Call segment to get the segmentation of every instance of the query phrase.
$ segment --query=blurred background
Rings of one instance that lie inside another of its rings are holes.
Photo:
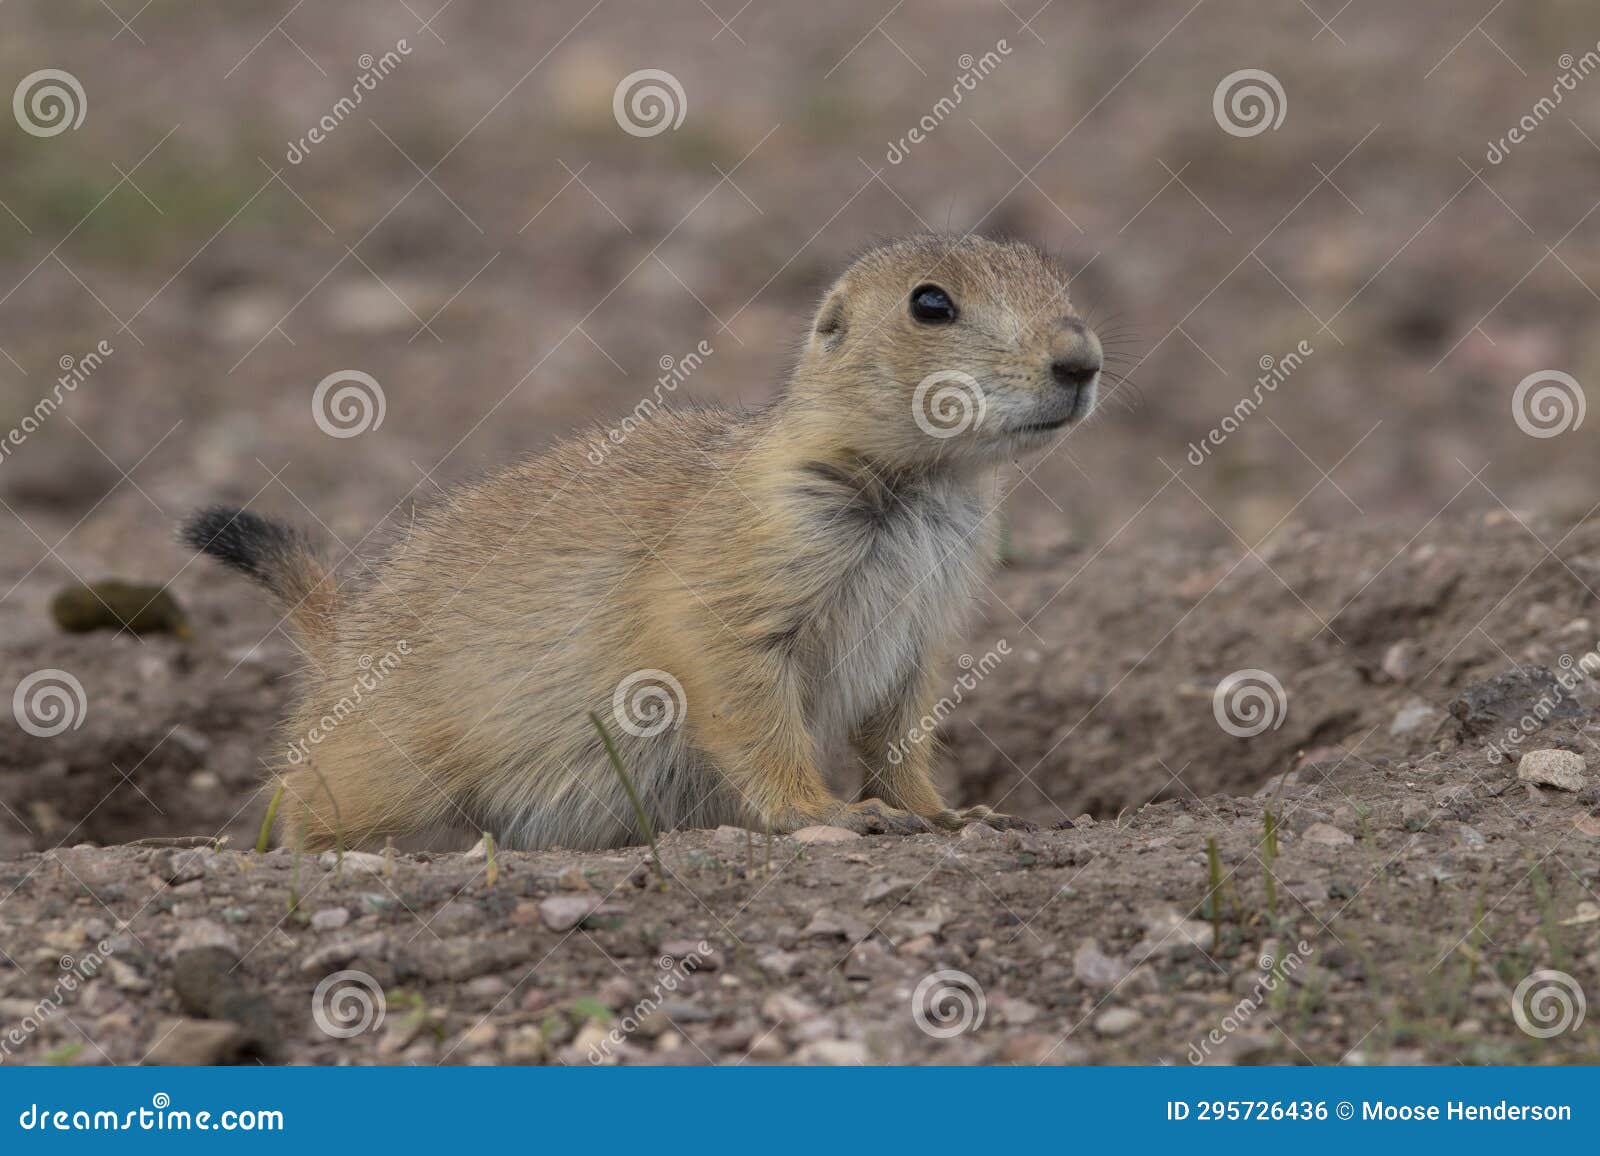
[[[293,517],[351,548],[447,486],[596,420],[621,416],[702,341],[711,349],[677,393],[755,405],[779,387],[813,299],[853,252],[879,236],[928,229],[1017,235],[1052,249],[1074,274],[1074,302],[1116,340],[1117,362],[1099,416],[1014,477],[1006,508],[1016,553],[1114,557],[1165,543],[1251,547],[1296,527],[1427,526],[1439,512],[1510,507],[1575,518],[1591,506],[1600,417],[1543,438],[1515,419],[1514,391],[1530,374],[1561,371],[1569,410],[1600,361],[1600,14],[1582,0],[1246,3],[1241,0],[879,0],[781,5],[762,0],[342,0],[151,0],[12,0],[0,8],[0,89],[16,95],[0,126],[0,435],[56,400],[0,461],[0,632],[14,644],[15,672],[66,664],[44,609],[62,582],[113,576],[165,584],[217,621],[240,619],[238,652],[220,663],[162,658],[128,635],[112,641],[124,684],[202,678],[212,686],[185,730],[232,753],[196,758],[252,772],[291,660],[281,639],[254,646],[273,620],[237,587],[168,544],[172,519],[200,501],[229,500]],[[329,436],[312,405],[318,383],[343,370],[369,375],[384,399],[355,436]],[[7,749],[8,773],[39,781],[38,749]],[[1248,396],[1255,411],[1233,431],[1222,424]]]

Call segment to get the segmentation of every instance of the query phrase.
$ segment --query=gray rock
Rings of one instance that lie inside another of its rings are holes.
[[[1403,805],[1401,813],[1401,825],[1406,831],[1419,832],[1428,829],[1436,817],[1437,813],[1434,808],[1418,800],[1409,800]]]
[[[1129,966],[1123,959],[1105,953],[1096,939],[1087,939],[1074,952],[1073,963],[1074,976],[1082,983],[1094,989],[1110,989],[1119,983],[1128,975]]]
[[[1355,837],[1332,824],[1319,822],[1310,825],[1301,834],[1301,839],[1308,843],[1332,847],[1352,845]]]
[[[307,955],[300,965],[303,972],[312,973],[336,970],[360,957],[382,959],[388,954],[389,938],[386,933],[379,931],[332,943],[316,950]]]
[[[1585,714],[1582,705],[1564,691],[1548,667],[1535,666],[1505,673],[1471,685],[1449,704],[1450,712],[1458,721],[1463,739],[1492,738],[1503,741],[1507,731],[1514,727],[1519,729],[1523,717],[1533,716],[1543,700],[1545,722],[1577,718]]]
[[[1052,1034],[1040,1032],[1027,1032],[1008,1037],[1002,1045],[996,1059],[1001,1063],[1019,1066],[1066,1066],[1087,1063],[1089,1058],[1087,1050],[1081,1045]]]
[[[201,878],[207,873],[216,857],[210,849],[196,848],[172,852],[167,861],[167,875],[169,882],[176,886]]]
[[[1395,714],[1389,728],[1389,734],[1398,737],[1414,734],[1429,729],[1443,716],[1430,705],[1419,699],[1408,704]]]
[[[789,837],[797,842],[805,844],[826,844],[850,842],[863,838],[860,834],[847,829],[829,826],[808,826],[793,832]]]
[[[1139,1013],[1131,1009],[1122,1007],[1111,1007],[1100,1013],[1094,1021],[1093,1026],[1096,1033],[1109,1038],[1121,1037],[1136,1028],[1141,1020]]]
[[[687,938],[662,942],[659,946],[659,953],[672,959],[677,967],[686,967],[692,961],[695,971],[712,971],[720,969],[723,953],[706,938]]]
[[[225,1021],[184,1019],[176,1021],[168,1020],[159,1023],[143,1063],[152,1066],[210,1066],[240,1063],[245,1057],[246,1034],[239,1025]]]
[[[552,931],[565,932],[577,927],[583,920],[596,912],[601,905],[601,898],[596,894],[552,896],[540,902],[538,910],[541,920]]]
[[[859,919],[843,915],[831,909],[823,908],[815,912],[810,922],[801,934],[806,938],[834,938],[845,939],[853,942],[862,939],[867,933],[869,924]]]
[[[800,955],[779,950],[766,953],[757,958],[757,964],[762,970],[776,978],[788,978],[798,971],[803,960]]]
[[[822,1039],[805,1043],[795,1055],[795,1062],[800,1065],[821,1066],[863,1066],[871,1063],[871,1057],[866,1045],[858,1041],[838,1039]]]
[[[436,934],[446,937],[466,934],[479,926],[485,919],[484,913],[476,905],[458,899],[447,902],[434,914],[429,924]]]
[[[1386,650],[1381,662],[1382,671],[1396,682],[1403,682],[1414,672],[1421,650],[1415,640],[1403,639],[1390,645]]]
[[[1520,781],[1567,791],[1582,791],[1585,785],[1586,762],[1583,756],[1575,752],[1557,749],[1545,749],[1526,752],[1518,763],[1517,776]]]
[[[779,991],[768,996],[762,1003],[761,1012],[770,1022],[794,1025],[809,1022],[821,1014],[815,1005],[804,999],[789,992]]]
[[[862,894],[862,902],[867,905],[882,903],[892,905],[897,904],[907,897],[917,884],[915,880],[900,878],[895,879],[881,878],[868,884]]]
[[[236,1026],[240,1034],[232,1046],[258,1056],[271,1056],[277,1049],[278,1033],[271,1003],[265,992],[255,986],[239,966],[236,953],[225,948],[212,946],[191,949],[177,955],[173,965],[173,989],[181,1008],[189,1014],[207,1021],[225,1021]]]
[[[383,873],[388,865],[386,858],[379,854],[357,851],[345,851],[341,857],[336,851],[327,851],[320,856],[319,862],[322,867],[332,870],[338,868],[342,862],[342,870],[348,874],[367,874],[374,875]]]
[[[1191,948],[1206,952],[1212,945],[1215,930],[1210,923],[1186,918],[1176,911],[1167,910],[1147,913],[1144,918],[1147,935],[1133,950],[1141,959],[1174,954]]]
[[[240,954],[239,942],[235,936],[220,925],[207,919],[197,919],[184,924],[169,952],[169,957],[174,959],[188,951],[203,948],[220,948],[237,960]]]
[[[345,926],[349,921],[349,911],[343,907],[331,907],[318,910],[310,918],[310,926],[316,931],[327,931],[336,930]]]

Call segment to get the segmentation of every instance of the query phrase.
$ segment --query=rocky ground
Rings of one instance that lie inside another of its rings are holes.
[[[188,736],[165,742],[120,790],[124,806],[170,806],[169,825],[195,837],[98,848],[79,839],[0,863],[0,1013],[22,1033],[8,1054],[53,1062],[573,1063],[1595,1062],[1594,1028],[1560,1020],[1560,997],[1600,983],[1600,799],[1591,759],[1600,693],[1582,673],[1596,636],[1587,584],[1600,564],[1600,532],[1580,525],[1553,554],[1506,512],[1438,527],[1435,539],[1309,537],[1231,569],[1222,556],[1154,555],[1127,563],[1149,586],[1110,569],[1047,605],[1046,597],[1082,567],[1068,559],[1020,559],[1000,575],[990,630],[1008,610],[1090,616],[1097,629],[1044,631],[1066,641],[1047,653],[1022,640],[943,729],[957,792],[1034,818],[1038,830],[865,838],[825,829],[773,840],[730,828],[665,836],[658,876],[647,848],[600,853],[435,852],[306,856],[250,850],[260,813],[242,782],[220,785],[218,802],[193,785],[239,719],[171,704]],[[139,703],[152,712],[176,686],[219,685],[231,653],[226,625],[188,650],[162,639],[127,644],[123,708],[94,711],[72,741],[105,744]],[[1219,678],[1252,662],[1281,673],[1284,698],[1254,737],[1235,737],[1240,720],[1212,698]],[[1206,605],[1148,655],[1126,616],[1156,597]],[[973,754],[986,737],[1010,740],[1003,771]],[[54,793],[91,773],[69,752]],[[39,788],[29,814],[46,814],[50,790]],[[270,668],[249,685],[280,686]]]

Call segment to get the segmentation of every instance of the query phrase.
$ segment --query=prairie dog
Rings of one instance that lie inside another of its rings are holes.
[[[594,430],[455,492],[417,521],[369,580],[337,586],[300,532],[237,509],[205,509],[185,524],[182,540],[262,583],[282,605],[310,663],[280,758],[279,840],[320,848],[450,829],[491,832],[503,847],[589,849],[640,843],[644,834],[589,714],[604,721],[655,830],[729,823],[785,833],[813,823],[895,834],[1012,821],[986,808],[947,809],[931,779],[929,742],[901,742],[937,699],[941,666],[993,558],[998,465],[1047,443],[1093,409],[1102,361],[1100,341],[1069,305],[1066,273],[1031,245],[969,237],[910,236],[867,251],[826,291],[782,395],[752,413],[707,406],[659,411],[619,439]],[[861,800],[846,804],[827,789],[820,753],[847,743],[866,770]]]

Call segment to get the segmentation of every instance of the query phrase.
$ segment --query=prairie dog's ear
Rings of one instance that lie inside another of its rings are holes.
[[[846,336],[848,295],[842,286],[831,291],[817,312],[811,338],[813,348],[819,352],[830,353],[839,348]]]

